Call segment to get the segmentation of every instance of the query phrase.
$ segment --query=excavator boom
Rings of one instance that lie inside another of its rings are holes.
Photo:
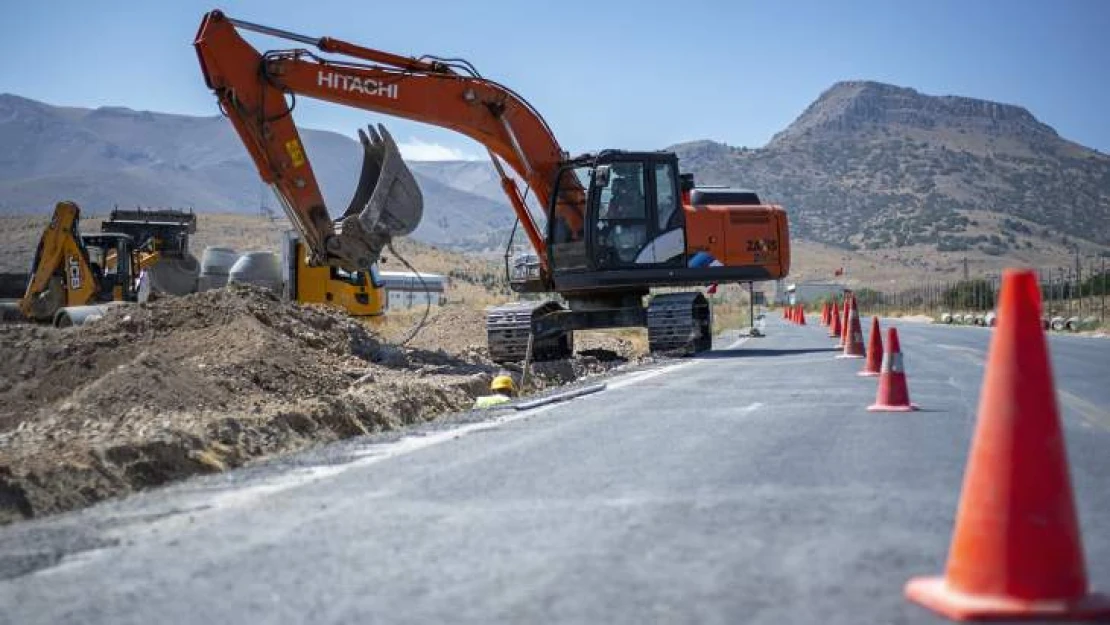
[[[408,233],[416,224],[408,207],[419,192],[414,182],[407,185],[396,172],[401,169],[396,145],[382,128],[381,137],[362,137],[368,161],[379,162],[382,175],[396,175],[393,182],[383,179],[370,191],[373,178],[364,176],[350,208],[334,227],[291,115],[296,94],[427,123],[459,131],[487,147],[501,176],[502,185],[540,259],[546,258],[546,242],[527,206],[524,195],[497,159],[507,164],[544,204],[551,196],[559,164],[566,157],[542,117],[520,97],[505,87],[471,73],[462,75],[448,65],[389,54],[331,38],[313,38],[233,19],[215,10],[204,17],[194,43],[206,81],[246,145],[264,180],[272,185],[311,250],[322,261],[358,270],[375,260],[384,237]],[[241,28],[316,46],[320,51],[344,55],[358,61],[326,60],[304,49],[258,52],[238,33]],[[574,203],[557,203],[579,227],[583,216],[574,213]]]

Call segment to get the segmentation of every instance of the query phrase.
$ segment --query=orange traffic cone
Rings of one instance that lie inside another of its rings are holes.
[[[854,297],[849,293],[845,298],[842,317],[842,330],[839,336],[838,347],[843,348],[845,347],[847,341],[847,337],[849,333],[850,321],[849,317],[851,308],[854,304]]]
[[[855,300],[851,300],[849,307],[849,322],[844,331],[844,348],[842,353],[837,358],[864,358],[864,346],[862,336],[862,331]]]
[[[916,405],[910,403],[908,389],[897,330],[893,327],[888,329],[886,348],[882,361],[879,380],[879,384],[875,403],[868,407],[868,411],[897,412],[906,412],[919,409]]]
[[[828,326],[828,321],[829,305],[827,301],[824,301],[822,305],[821,316],[820,321],[820,325],[824,326]]]
[[[803,326],[806,325],[804,305],[798,304],[797,314],[798,324]]]
[[[914,578],[905,587],[906,597],[952,619],[1110,620],[1110,597],[1089,591],[1055,390],[1045,337],[1040,322],[1041,297],[1035,272],[1008,270],[1003,273],[998,324],[992,337],[976,425],[944,577]]]
[[[859,376],[872,377],[880,375],[881,365],[883,350],[879,321],[877,316],[873,316],[871,326],[869,339],[867,345],[865,365],[863,370],[858,373]]]
[[[839,305],[834,299],[832,304],[830,331],[828,336],[831,338],[838,338],[841,333]]]

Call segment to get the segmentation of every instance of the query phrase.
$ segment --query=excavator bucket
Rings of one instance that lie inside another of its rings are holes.
[[[404,162],[395,141],[380,123],[376,131],[374,127],[368,127],[369,134],[359,129],[359,135],[364,151],[364,158],[358,186],[350,203],[339,222],[340,236],[349,236],[352,231],[357,232],[372,252],[371,262],[375,261],[392,237],[410,234],[419,225],[423,212],[423,197],[415,178]]]

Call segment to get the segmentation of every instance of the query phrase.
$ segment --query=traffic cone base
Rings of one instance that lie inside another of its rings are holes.
[[[836,356],[837,359],[863,359],[865,355],[859,354],[845,354],[843,353]]]
[[[916,411],[920,409],[918,405],[911,403],[904,405],[894,405],[874,404],[866,408],[870,412],[909,412]]]
[[[1085,620],[1110,618],[1110,597],[1093,593],[1071,601],[1062,600],[1058,601],[1044,600],[1023,601],[1012,597],[973,595],[961,592],[950,587],[944,577],[912,578],[905,587],[905,597],[952,620]]]
[[[856,374],[861,377],[877,377],[881,374],[879,372],[867,371],[861,371]]]

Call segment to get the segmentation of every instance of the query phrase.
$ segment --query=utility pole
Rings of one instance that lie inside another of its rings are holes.
[[[1074,297],[1074,288],[1072,285],[1072,272],[1070,268],[1068,268],[1066,283],[1067,287],[1067,316],[1069,319],[1072,315],[1072,309]]]
[[[1078,243],[1074,248],[1075,252],[1075,259],[1076,281],[1078,294],[1077,305],[1077,315],[1082,318],[1083,314],[1083,295],[1082,280],[1080,256]]]
[[[965,255],[963,258],[963,280],[966,281],[969,279],[969,273],[968,260]]]
[[[1063,298],[1065,293],[1064,288],[1064,272],[1063,268],[1058,268],[1060,288],[1059,291],[1059,295],[1057,299],[1056,306],[1061,306],[1060,302]]]
[[[1104,256],[1101,261],[1101,283],[1100,321],[1105,323],[1106,319],[1106,302],[1105,300],[1107,288],[1107,284],[1106,261]]]

